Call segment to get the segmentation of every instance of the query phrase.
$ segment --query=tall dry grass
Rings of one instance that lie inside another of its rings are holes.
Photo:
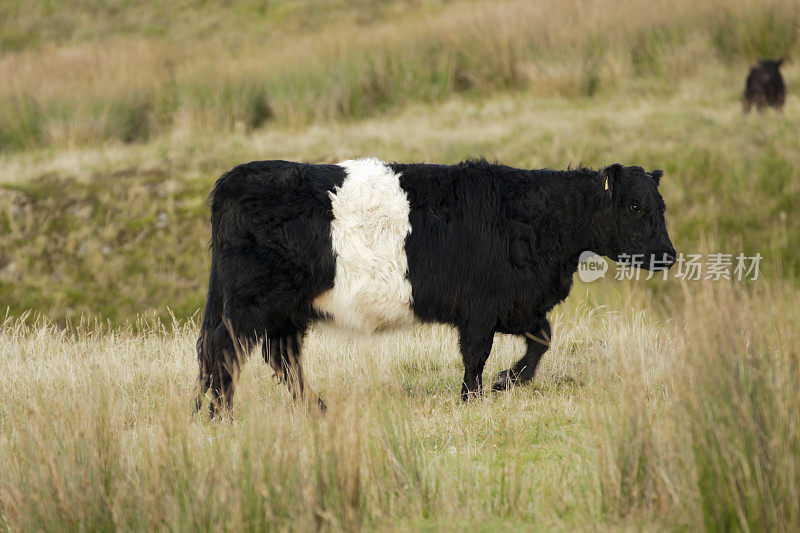
[[[248,364],[239,388],[233,422],[217,423],[191,417],[195,324],[144,322],[120,329],[84,324],[70,332],[30,319],[5,319],[0,332],[0,349],[6,356],[0,422],[0,521],[11,529],[314,529],[337,530],[523,526],[549,530],[582,527],[690,527],[711,530],[795,530],[798,526],[797,500],[800,475],[799,376],[800,342],[794,327],[800,312],[788,288],[779,284],[743,286],[709,283],[685,287],[693,296],[677,309],[652,305],[648,313],[570,305],[556,312],[554,342],[534,386],[463,405],[457,399],[459,368],[454,333],[441,327],[367,339],[319,329],[310,335],[306,357],[310,379],[328,400],[330,411],[322,418],[293,404],[260,361]],[[520,341],[499,336],[487,372],[496,372],[522,352]]]
[[[797,529],[800,517],[796,504],[800,495],[800,406],[800,338],[797,333],[798,308],[781,287],[759,287],[747,292],[729,283],[705,283],[698,291],[687,285],[687,298],[670,312],[677,350],[660,351],[670,369],[659,386],[653,388],[651,361],[635,356],[621,377],[621,386],[611,394],[620,398],[614,409],[601,404],[594,420],[604,432],[597,439],[601,493],[604,508],[619,516],[690,516],[693,524],[710,531],[789,531]],[[620,357],[631,357],[628,346],[619,348]]]
[[[149,14],[164,9],[157,1],[134,13],[119,7],[71,11],[67,4],[49,15],[69,20],[77,27],[75,40],[47,39],[0,54],[0,151],[44,145],[71,146],[117,141],[131,142],[178,129],[252,130],[272,121],[294,125],[371,115],[410,101],[433,101],[455,93],[486,94],[502,90],[526,88],[539,95],[592,95],[642,78],[667,87],[718,62],[742,66],[759,56],[790,55],[797,50],[799,11],[796,0],[692,2],[688,0],[610,2],[605,0],[475,2],[464,0],[444,5],[401,4],[392,10],[370,2],[327,10],[324,4],[308,9],[262,9],[250,2],[211,14],[202,6],[182,6],[182,16],[153,34],[147,32]],[[0,35],[16,31],[25,15],[15,12],[0,28]],[[93,24],[105,29],[96,36],[90,30]]]
[[[688,302],[690,316],[702,317],[692,328],[684,356],[690,369],[685,385],[693,391],[683,401],[691,446],[695,461],[698,491],[705,525],[708,529],[721,530],[740,529],[746,531],[798,529],[800,510],[796,504],[800,499],[800,339],[796,325],[800,316],[785,294],[766,291],[755,301],[768,302],[768,309],[760,309],[751,301],[740,301],[735,292],[715,286]],[[713,328],[714,324],[727,324],[727,329]]]

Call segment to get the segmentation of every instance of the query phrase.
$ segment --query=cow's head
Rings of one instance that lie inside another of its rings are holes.
[[[759,66],[766,72],[771,74],[773,73],[777,73],[785,58],[780,58],[776,60],[770,59],[759,59]]]
[[[598,211],[599,219],[596,224],[598,247],[596,251],[616,261],[625,262],[633,262],[637,265],[652,270],[664,270],[672,266],[676,260],[676,252],[668,235],[665,219],[665,204],[658,190],[659,182],[663,173],[660,169],[647,172],[639,166],[624,167],[619,164],[613,164],[598,172],[594,185],[601,198],[602,207]]]

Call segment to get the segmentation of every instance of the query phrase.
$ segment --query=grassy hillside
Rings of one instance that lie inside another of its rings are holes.
[[[535,97],[524,91],[482,99],[455,97],[436,105],[416,105],[372,119],[300,128],[270,127],[251,133],[176,135],[133,146],[113,144],[95,148],[34,150],[0,157],[0,298],[15,314],[33,308],[57,320],[99,314],[115,321],[155,312],[166,318],[168,306],[180,317],[190,316],[202,303],[207,279],[209,226],[205,199],[216,176],[239,162],[269,158],[329,162],[370,153],[389,160],[422,160],[451,163],[476,154],[522,167],[564,167],[582,162],[597,167],[615,161],[666,169],[662,190],[668,205],[668,218],[676,247],[683,252],[721,251],[763,254],[765,276],[773,277],[779,264],[784,276],[796,276],[800,234],[800,160],[799,101],[791,97],[783,114],[742,116],[738,100],[739,73],[717,68],[707,70],[703,77],[682,82],[665,94],[647,93],[642,85],[592,97]],[[795,74],[790,71],[789,84],[797,84]]]
[[[313,122],[369,116],[412,100],[430,102],[461,93],[481,95],[503,90],[527,89],[536,95],[582,96],[615,89],[631,79],[658,79],[668,91],[683,79],[701,74],[710,64],[743,67],[758,56],[790,55],[798,50],[798,3],[794,0],[711,1],[669,0],[657,3],[633,0],[612,3],[582,0],[514,1],[453,1],[330,2],[315,0],[292,2],[232,1],[223,10],[208,2],[183,0],[176,2],[151,1],[142,5],[114,1],[46,2],[6,2],[0,9],[0,68],[4,81],[0,88],[0,151],[13,151],[39,146],[77,146],[109,141],[141,142],[176,129],[246,131],[278,124],[305,125]]]

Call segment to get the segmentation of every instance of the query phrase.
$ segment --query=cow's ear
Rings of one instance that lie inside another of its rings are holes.
[[[619,177],[623,171],[622,165],[618,164],[612,164],[601,170],[599,174],[602,190],[609,198],[613,198]]]
[[[660,180],[663,175],[663,170],[657,169],[655,169],[650,173],[657,186],[661,185],[660,184]]]

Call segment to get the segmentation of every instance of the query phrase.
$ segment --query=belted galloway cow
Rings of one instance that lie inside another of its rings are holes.
[[[482,394],[482,374],[496,332],[524,336],[528,348],[514,366],[496,375],[492,387],[499,391],[530,381],[552,337],[546,313],[568,296],[582,251],[590,250],[618,261],[634,257],[650,269],[670,268],[677,256],[666,230],[664,201],[657,190],[662,171],[613,164],[602,169],[525,170],[474,159],[454,165],[386,163],[372,157],[322,165],[277,161],[258,161],[237,166],[218,179],[211,194],[211,267],[208,294],[199,339],[198,410],[209,387],[211,416],[230,406],[241,361],[259,346],[266,361],[294,395],[324,405],[306,385],[302,368],[302,340],[315,321],[329,321],[347,329],[370,332],[420,323],[446,323],[457,329],[464,370],[460,396],[465,401]]]

